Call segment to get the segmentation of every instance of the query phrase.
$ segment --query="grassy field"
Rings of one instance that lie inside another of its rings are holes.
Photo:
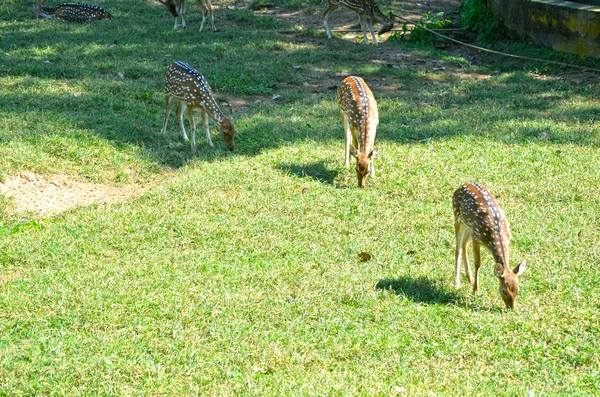
[[[0,195],[0,396],[369,395],[490,395],[511,396],[598,395],[600,391],[600,249],[598,238],[600,231],[600,84],[597,76],[493,58],[475,58],[458,48],[448,52],[391,42],[376,49],[363,45],[361,35],[327,40],[320,31],[281,36],[260,30],[294,28],[295,24],[215,2],[218,32],[197,32],[200,14],[196,5],[188,5],[188,30],[172,31],[173,19],[157,1],[103,0],[116,19],[83,26],[33,19],[28,1],[2,0],[0,16],[0,180],[26,171],[118,186],[129,184],[152,185],[141,197],[116,204],[79,207],[45,219],[11,210],[11,197]],[[466,181],[478,181],[495,193],[512,226],[511,263],[527,259],[517,311],[506,311],[497,289],[491,256],[485,253],[480,297],[473,296],[468,285],[457,291],[452,288],[454,243],[451,197],[454,190]],[[172,115],[167,136],[159,135],[163,114],[163,71],[173,60],[185,60],[206,76],[217,96],[234,104],[237,149],[230,154],[211,123],[216,148],[209,149],[201,132],[196,157],[181,139]],[[333,89],[348,73],[363,76],[379,102],[377,177],[358,190],[354,170],[343,167],[343,132]]]

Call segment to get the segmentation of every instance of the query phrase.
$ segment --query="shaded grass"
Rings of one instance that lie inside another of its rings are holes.
[[[30,20],[29,4],[15,3],[0,20],[2,59],[0,66],[0,174],[9,175],[24,171],[59,173],[110,183],[147,180],[175,167],[176,171],[140,198],[118,204],[77,208],[50,219],[34,220],[6,212],[0,219],[0,325],[0,395],[390,395],[398,386],[411,395],[556,395],[598,395],[599,295],[598,197],[600,185],[596,86],[540,78],[520,69],[489,75],[493,68],[470,66],[468,72],[487,76],[476,81],[453,69],[439,70],[398,62],[399,69],[388,67],[371,48],[341,41],[258,34],[242,36],[226,25],[216,34],[191,29],[174,32],[165,9],[113,0],[104,4],[116,17],[113,22],[84,26]],[[450,196],[462,182],[479,180],[495,194],[512,224],[512,262],[527,258],[528,270],[521,280],[520,306],[516,312],[503,311],[489,254],[483,257],[481,297],[473,297],[468,286],[456,292],[451,288],[454,239]],[[212,151],[201,138],[197,157],[180,141],[173,118],[166,138],[156,134],[162,122],[162,75],[165,65],[180,58],[204,72],[220,100],[250,96],[246,107],[235,109],[236,151],[229,154],[217,138]],[[379,102],[377,177],[358,191],[353,170],[344,168],[342,129],[331,83],[342,79],[342,71],[364,74]],[[447,57],[434,51],[401,47],[428,62]],[[373,257],[364,263],[356,256],[364,251]],[[311,94],[304,82],[321,86]]]

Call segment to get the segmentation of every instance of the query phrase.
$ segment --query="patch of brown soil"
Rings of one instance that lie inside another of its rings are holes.
[[[219,95],[220,102],[226,102],[232,105],[234,113],[240,110],[240,109],[249,108],[255,105],[263,102],[267,102],[273,100],[272,96],[250,95],[245,95],[247,96],[239,95],[232,96],[226,95]]]
[[[146,190],[146,186],[140,185],[114,186],[102,184],[76,181],[67,176],[59,175],[45,176],[29,172],[7,178],[4,183],[0,183],[0,193],[12,198],[14,212],[32,211],[43,217],[51,216],[66,210],[95,203],[112,203],[127,200],[138,196]]]
[[[327,2],[323,1],[319,6],[312,5],[306,10],[290,10],[283,7],[268,7],[258,10],[254,10],[255,14],[260,15],[271,16],[277,19],[284,21],[292,26],[300,26],[311,29],[324,29],[322,13],[327,9]],[[426,13],[433,15],[439,12],[449,13],[460,5],[461,0],[403,1],[391,0],[391,3],[379,4],[380,8],[391,10],[393,14],[402,16],[411,20],[419,20]],[[332,30],[343,29],[360,29],[357,15],[344,7],[340,7],[330,16],[329,25]],[[239,8],[248,8],[250,3],[245,3]],[[396,21],[396,26],[401,27],[402,23]],[[360,36],[362,39],[362,32]]]

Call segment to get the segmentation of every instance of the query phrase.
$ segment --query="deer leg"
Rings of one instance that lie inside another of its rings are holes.
[[[368,40],[365,25],[367,24],[366,17],[362,15],[359,18],[360,25],[363,33],[365,44],[369,45]]]
[[[191,107],[187,108],[187,115],[190,123],[191,129],[191,148],[193,153],[197,152],[196,151],[196,124],[193,115],[193,110]]]
[[[165,114],[163,124],[161,131],[161,134],[165,135],[166,133],[166,129],[169,116],[173,106],[175,102],[175,97],[171,95],[166,95],[165,98]]]
[[[184,28],[186,27],[185,20],[185,14],[186,10],[185,5],[185,1],[184,1],[180,3],[179,10],[178,12],[181,18],[181,24],[182,28]]]
[[[465,266],[465,270],[467,279],[470,284],[473,284],[473,278],[470,267],[467,252],[467,245],[471,238],[471,233],[467,230],[463,239],[462,249],[463,261]]]
[[[350,157],[351,133],[350,128],[348,120],[348,116],[346,113],[342,112],[342,120],[345,136],[345,165],[347,169],[350,165]]]
[[[373,161],[372,159],[369,167],[369,174],[373,179],[375,176],[375,171]]]
[[[202,32],[204,23],[206,19],[205,15],[204,14],[203,12],[201,24],[199,31],[200,32]]]
[[[330,40],[332,38],[332,34],[328,24],[328,20],[330,16],[339,6],[338,4],[333,4],[328,1],[328,7],[323,14],[323,20],[327,35]]]
[[[373,39],[374,45],[378,45],[378,44],[375,33],[374,32],[373,21],[371,20],[367,20],[367,25],[370,31],[371,35]]]
[[[181,133],[183,140],[187,142],[189,140],[186,133],[184,125],[183,117],[187,106],[186,105],[184,101],[180,101],[176,112],[179,122]]]
[[[206,4],[205,5],[205,0],[196,0],[196,2],[201,9],[202,13],[202,20],[199,32],[202,32],[203,28],[206,18],[206,16],[208,12],[208,8]]]
[[[214,146],[211,139],[209,125],[209,121],[208,114],[206,111],[202,110],[201,112],[203,121],[203,124],[205,131],[207,141],[210,147],[214,147]]]
[[[465,225],[459,222],[455,222],[455,235],[456,239],[455,260],[455,267],[454,288],[459,289],[461,285],[460,274],[460,262],[463,255],[464,244],[463,243],[466,233],[466,229]]]
[[[479,295],[479,270],[481,265],[480,250],[480,246],[477,242],[473,241],[472,245],[473,245],[474,262],[475,268],[475,278],[473,286],[473,292],[475,295]]]
[[[213,31],[217,31],[216,30],[214,23],[214,15],[211,2],[210,0],[195,0],[202,9],[203,13],[203,21],[201,26],[203,26],[205,17],[206,14],[211,19],[211,23]]]

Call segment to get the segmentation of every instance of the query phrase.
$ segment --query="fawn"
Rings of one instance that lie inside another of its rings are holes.
[[[487,189],[478,183],[466,183],[456,190],[453,197],[453,208],[455,220],[456,247],[455,256],[455,288],[460,288],[460,268],[461,256],[465,264],[465,268],[468,281],[473,284],[473,294],[479,294],[479,269],[481,265],[480,248],[485,247],[490,251],[495,262],[495,273],[499,281],[499,292],[507,307],[514,308],[519,290],[518,277],[526,271],[526,261],[523,261],[513,269],[509,269],[509,243],[511,236],[508,222],[503,211],[498,205],[495,199]],[[472,248],[474,256],[475,276],[473,280],[467,257],[466,249],[467,243],[472,240]]]
[[[47,0],[44,0],[40,5],[33,4],[33,11],[36,18],[43,17],[47,18],[80,23],[88,23],[97,20],[112,19],[112,15],[103,8],[92,4],[70,3],[64,3],[54,8],[50,7],[46,7]]]
[[[359,17],[361,27],[364,37],[365,44],[368,44],[366,26],[369,29],[375,45],[378,44],[374,32],[373,23],[377,22],[381,24],[378,34],[380,35],[393,29],[394,15],[390,12],[386,17],[379,9],[373,0],[327,0],[328,6],[323,14],[323,18],[328,38],[331,39],[332,35],[328,24],[328,20],[331,14],[341,5],[355,12]]]
[[[174,30],[181,26],[182,28],[186,28],[185,19],[185,0],[159,0],[161,4],[165,5],[175,18]],[[201,7],[202,13],[202,20],[201,25],[199,31],[202,32],[203,28],[207,15],[210,17],[213,31],[217,31],[214,24],[214,16],[211,1],[209,0],[196,0],[197,4]],[[181,24],[177,23],[179,18],[181,18]]]
[[[374,147],[377,126],[379,122],[378,115],[377,103],[371,91],[362,78],[355,76],[349,76],[343,80],[337,90],[337,99],[341,112],[343,126],[345,133],[345,164],[348,168],[350,164],[350,154],[357,159],[356,171],[359,187],[364,189],[367,174],[374,175],[373,159],[378,155],[378,149]]]
[[[199,109],[201,113],[208,143],[210,147],[214,146],[211,140],[209,126],[209,116],[218,124],[220,133],[229,149],[234,151],[234,140],[235,130],[232,121],[231,106],[229,118],[224,116],[213,96],[211,88],[204,77],[184,62],[177,61],[169,65],[165,72],[165,103],[166,111],[161,133],[166,135],[166,130],[168,118],[176,99],[180,101],[176,112],[179,122],[183,139],[189,141],[183,123],[183,113],[186,113],[190,123],[191,131],[191,151],[196,152],[196,126],[193,116],[193,109]]]

